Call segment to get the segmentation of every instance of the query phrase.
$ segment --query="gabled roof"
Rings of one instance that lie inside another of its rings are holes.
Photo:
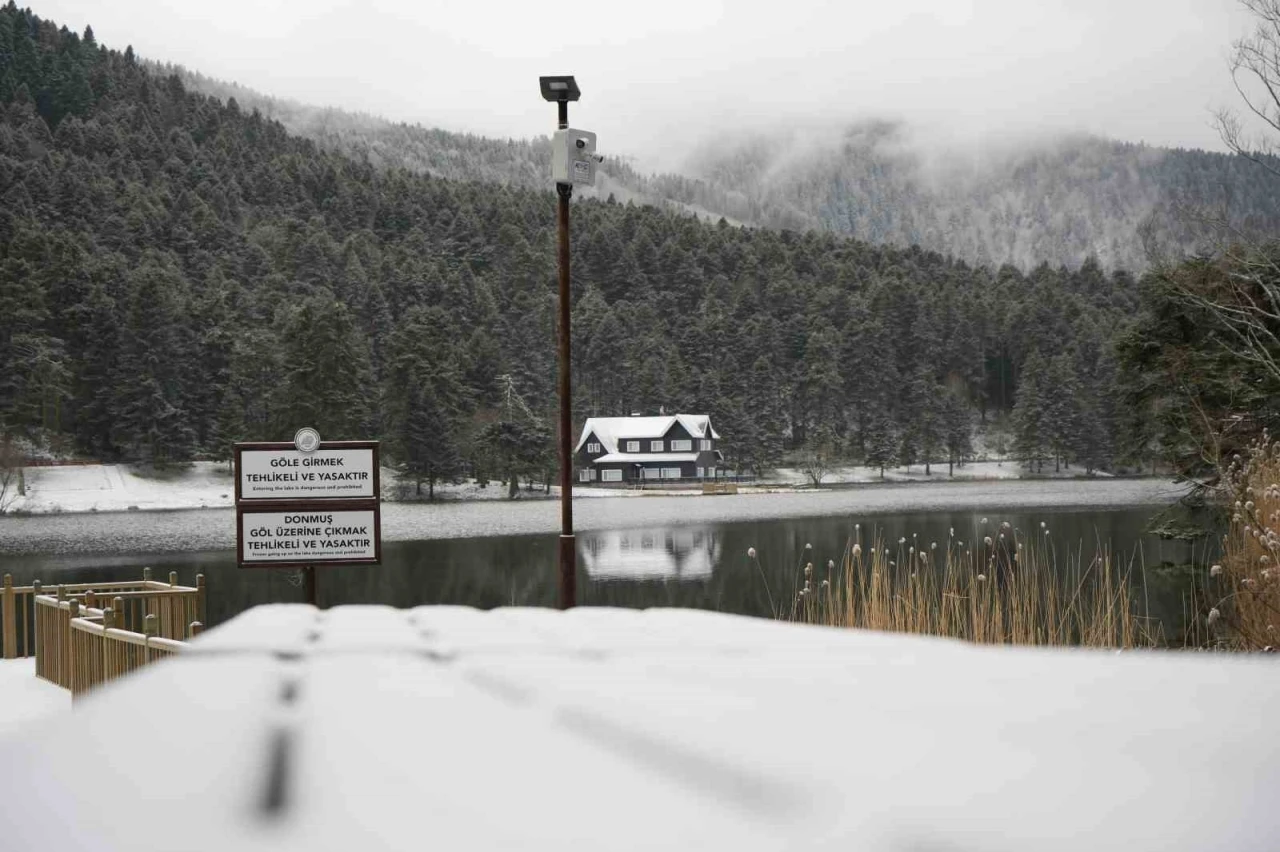
[[[579,451],[592,433],[601,442],[608,453],[617,453],[618,442],[624,440],[654,440],[663,438],[674,424],[678,421],[693,438],[705,438],[720,439],[719,435],[710,424],[709,415],[696,415],[678,414],[674,415],[619,417],[589,417],[585,424],[575,452]]]

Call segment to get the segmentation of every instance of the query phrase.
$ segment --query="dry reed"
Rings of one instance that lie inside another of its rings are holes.
[[[791,611],[779,614],[810,623],[952,637],[979,643],[1120,648],[1153,647],[1163,644],[1159,623],[1138,611],[1131,568],[1120,571],[1105,547],[1086,565],[1082,559],[1059,558],[1046,524],[1026,535],[1007,524],[988,525],[985,517],[968,544],[951,534],[945,544],[902,538],[892,551],[878,536],[865,543],[858,526],[841,559],[816,568],[810,561],[802,569],[803,586],[796,590]]]
[[[1251,445],[1245,457],[1235,456],[1223,480],[1231,501],[1230,525],[1223,540],[1222,559],[1210,568],[1205,585],[1209,607],[1204,617],[1205,644],[1221,649],[1245,651],[1270,651],[1280,644],[1280,543],[1280,442],[1272,441],[1265,432],[1260,440]]]

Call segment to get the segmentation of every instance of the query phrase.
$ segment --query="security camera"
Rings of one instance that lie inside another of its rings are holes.
[[[603,162],[605,158],[600,154],[594,153],[590,155],[593,160],[598,164]]]
[[[586,147],[586,141],[582,138],[577,138],[576,141],[576,146],[578,149],[582,149]]]

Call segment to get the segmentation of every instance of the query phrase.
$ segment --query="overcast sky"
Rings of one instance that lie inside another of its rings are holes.
[[[1235,103],[1225,63],[1228,46],[1250,23],[1233,0],[650,0],[559,3],[413,0],[91,0],[29,0],[35,13],[79,30],[89,23],[102,43],[241,83],[269,94],[493,136],[529,136],[550,131],[555,113],[538,95],[539,74],[574,73],[584,94],[571,111],[572,124],[599,132],[601,151],[639,154],[649,165],[673,167],[695,140],[719,129],[793,122],[814,123],[870,116],[901,118],[971,138],[1005,138],[1043,130],[1074,130],[1163,145],[1221,148],[1210,124],[1210,108]]]

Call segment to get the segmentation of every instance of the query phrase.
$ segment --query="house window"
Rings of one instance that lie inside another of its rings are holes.
[[[592,470],[585,469],[580,471],[580,482],[587,482],[591,481],[591,476]]]
[[[705,477],[705,467],[697,467],[697,477],[700,479]]]
[[[661,469],[657,468],[644,468],[642,474],[644,479],[657,479],[661,478]]]
[[[601,443],[587,443],[587,449],[588,453],[601,453]]]
[[[600,472],[600,480],[603,482],[618,482],[622,481],[622,471],[619,469],[605,469]]]
[[[701,439],[699,443],[700,443],[700,451],[712,451],[712,441],[709,439]]]
[[[640,452],[640,441],[628,441],[626,445],[626,451],[630,453],[636,453]]]
[[[661,478],[666,479],[677,479],[681,478],[681,470],[678,466],[674,468],[661,468]]]
[[[713,479],[716,477],[716,467],[707,467],[707,477]]]
[[[687,452],[692,450],[692,440],[672,440],[670,443],[670,448],[672,452]]]
[[[650,448],[652,452],[663,452],[664,448],[664,442],[661,440],[654,440],[656,441],[651,441]]]

